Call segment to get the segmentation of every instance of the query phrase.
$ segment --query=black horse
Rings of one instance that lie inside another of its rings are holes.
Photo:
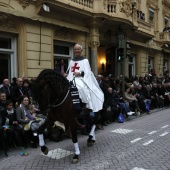
[[[36,80],[33,84],[32,92],[33,94],[33,98],[36,99],[39,104],[40,112],[44,114],[46,114],[47,118],[44,124],[40,127],[38,131],[39,135],[39,143],[41,147],[41,151],[45,154],[48,154],[48,149],[45,145],[44,140],[43,133],[46,127],[49,127],[53,125],[55,121],[58,121],[64,124],[66,129],[70,128],[72,136],[72,140],[74,144],[75,150],[75,154],[73,157],[72,163],[77,163],[79,159],[80,152],[78,144],[77,133],[77,113],[73,104],[72,98],[70,90],[70,83],[65,77],[51,69],[44,69],[38,76]],[[88,146],[92,146],[95,142],[95,129],[98,118],[98,113],[95,113],[95,117],[93,122],[91,122],[91,126],[92,126],[87,143]],[[87,114],[88,119],[90,122],[90,114]],[[89,110],[88,113],[90,113]]]

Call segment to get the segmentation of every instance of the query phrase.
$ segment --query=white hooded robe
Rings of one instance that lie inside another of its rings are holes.
[[[71,60],[68,67],[68,74],[67,78],[70,82],[71,81],[75,78],[75,82],[79,92],[80,99],[81,99],[83,103],[86,103],[86,108],[92,109],[93,112],[97,112],[103,108],[104,96],[104,95],[92,71],[91,70],[89,62],[85,57],[84,59],[77,61]],[[73,74],[75,72],[84,72],[84,76],[76,77]]]

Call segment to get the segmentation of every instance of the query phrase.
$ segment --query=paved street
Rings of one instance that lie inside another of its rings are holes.
[[[50,151],[48,156],[41,155],[40,148],[35,149],[29,148],[27,150],[29,154],[28,156],[19,156],[19,151],[21,150],[15,149],[9,152],[9,158],[4,157],[2,150],[0,153],[0,169],[7,170],[76,170],[143,170],[170,170],[170,114],[169,109],[162,110],[161,109],[156,112],[136,118],[127,121],[122,124],[118,123],[113,123],[107,126],[106,126],[104,130],[97,130],[96,135],[97,140],[95,145],[89,148],[86,144],[87,136],[80,135],[79,140],[81,155],[79,163],[75,165],[71,164],[70,162],[73,155],[73,147],[72,143],[70,139],[66,139],[63,141],[58,143],[47,141],[48,146]]]

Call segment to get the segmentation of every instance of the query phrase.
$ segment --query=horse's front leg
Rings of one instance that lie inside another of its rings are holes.
[[[48,153],[48,148],[45,146],[44,135],[43,136],[44,131],[48,124],[47,120],[39,127],[38,132],[39,136],[38,134],[39,140],[39,144],[41,148],[41,150],[43,153],[43,154],[47,155]]]
[[[75,153],[75,155],[74,155],[71,163],[75,164],[78,163],[79,159],[80,152],[78,143],[77,132],[77,124],[75,120],[73,120],[70,126],[72,137],[72,141],[74,145]]]

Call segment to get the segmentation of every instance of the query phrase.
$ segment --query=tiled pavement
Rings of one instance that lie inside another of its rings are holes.
[[[50,151],[47,156],[42,155],[39,148],[35,149],[29,148],[27,150],[29,154],[28,156],[19,156],[19,149],[14,149],[8,152],[9,156],[8,158],[4,157],[3,152],[0,152],[0,170],[170,170],[170,116],[169,109],[161,109],[157,110],[154,110],[153,113],[136,118],[132,116],[127,119],[131,121],[125,121],[123,124],[119,123],[113,123],[107,126],[106,126],[104,130],[97,130],[96,135],[97,140],[95,145],[89,148],[86,144],[87,136],[79,135],[79,141],[81,153],[80,159],[79,163],[74,165],[70,163],[73,155],[74,150],[72,143],[70,139],[66,139],[58,143],[47,141],[47,145]]]

